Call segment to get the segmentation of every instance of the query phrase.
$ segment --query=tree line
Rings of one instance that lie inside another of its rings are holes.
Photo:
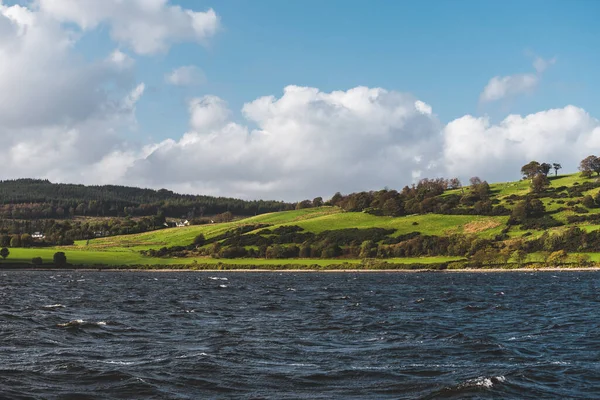
[[[270,212],[290,210],[294,208],[294,204],[277,201],[254,200],[250,201],[233,198],[178,194],[166,189],[155,190],[113,185],[95,186],[55,183],[46,180],[30,179],[0,180],[0,219],[33,219],[66,218],[76,216],[130,217],[151,216],[161,213],[167,217],[176,218],[196,218],[230,212],[239,216],[250,216]]]

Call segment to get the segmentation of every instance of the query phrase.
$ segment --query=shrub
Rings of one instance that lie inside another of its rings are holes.
[[[56,252],[53,256],[53,262],[55,266],[65,266],[67,263],[67,258],[64,252]]]
[[[32,258],[31,262],[33,263],[31,264],[38,265],[42,265],[43,263],[43,261],[41,257],[35,257],[33,258]]]

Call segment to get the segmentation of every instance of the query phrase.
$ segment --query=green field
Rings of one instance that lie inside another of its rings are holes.
[[[336,207],[320,207],[264,214],[231,222],[163,229],[150,232],[94,239],[87,241],[78,241],[72,246],[48,248],[11,248],[9,257],[4,263],[30,263],[32,257],[40,257],[49,264],[55,251],[65,251],[69,263],[76,265],[188,265],[194,263],[240,265],[281,265],[286,264],[327,266],[342,263],[360,264],[359,259],[217,259],[206,257],[162,258],[143,256],[139,251],[165,247],[190,245],[198,234],[202,234],[209,240],[234,228],[246,225],[264,224],[273,229],[282,226],[297,225],[307,232],[318,234],[325,231],[352,228],[382,228],[395,230],[392,237],[415,232],[425,235],[446,236],[454,234],[470,235],[488,239],[496,238],[506,226],[508,216],[488,216],[425,214],[399,217],[383,217],[360,212],[346,212]],[[492,196],[496,203],[510,209],[515,205],[508,197],[512,195],[526,195],[529,191],[529,181],[522,180],[516,182],[496,183],[490,185]],[[577,174],[551,177],[551,187],[555,188],[594,181],[598,178],[583,178]],[[423,264],[439,263],[461,259],[457,257],[424,257],[420,258],[387,259],[381,260],[392,263]],[[548,197],[541,199],[549,212],[556,210],[566,202]],[[571,207],[552,215],[558,220],[566,223],[567,216],[577,214]],[[521,237],[528,232],[512,227],[508,234],[512,239]],[[591,231],[600,229],[600,224],[578,223],[583,230]],[[532,230],[528,237],[533,238],[543,234],[544,230]],[[549,229],[550,233],[564,231],[568,225]],[[454,193],[462,193],[463,189],[446,191],[442,196]],[[600,207],[588,209],[589,213],[600,213]],[[600,261],[600,255],[593,253],[592,261]],[[596,194],[600,188],[587,191],[583,194]]]
[[[26,249],[20,248],[10,249],[10,256],[4,261],[0,261],[0,268],[2,264],[19,263],[30,263],[33,257],[41,257],[45,265],[52,262],[53,254],[57,251],[64,251],[70,264],[77,265],[114,265],[118,266],[137,265],[163,265],[167,266],[180,265],[185,266],[194,263],[205,264],[246,265],[250,264],[267,266],[272,265],[317,265],[324,266],[347,263],[354,264],[359,264],[363,261],[359,259],[231,259],[216,259],[208,257],[170,258],[144,257],[139,252],[127,251],[92,251],[70,250],[66,247],[41,249],[32,248]],[[409,257],[405,258],[394,258],[386,259],[385,262],[396,264],[434,264],[463,259],[460,257]]]

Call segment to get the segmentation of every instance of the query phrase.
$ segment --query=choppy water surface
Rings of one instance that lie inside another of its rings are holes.
[[[559,398],[600,398],[600,272],[483,273],[253,273],[27,272],[0,272],[0,397],[5,398],[278,398]]]

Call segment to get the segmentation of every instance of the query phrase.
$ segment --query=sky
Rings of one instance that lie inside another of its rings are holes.
[[[184,193],[296,201],[335,193],[403,187],[426,177],[459,177],[465,184],[472,175],[493,182],[519,179],[520,167],[531,160],[562,163],[564,173],[576,171],[580,159],[600,152],[600,50],[599,2],[592,0],[465,1],[247,0],[0,0],[0,138],[3,144],[1,179],[46,178],[54,182],[125,185],[168,189]]]

